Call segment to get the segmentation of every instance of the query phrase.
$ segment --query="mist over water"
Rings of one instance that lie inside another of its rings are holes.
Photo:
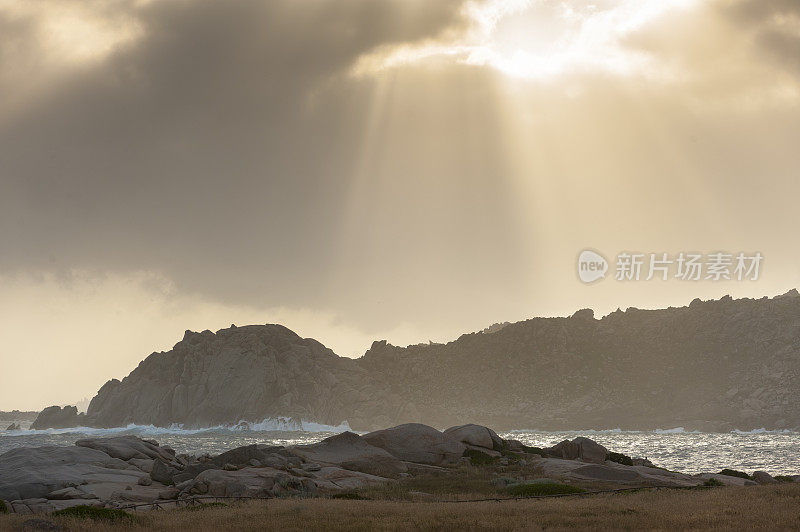
[[[800,474],[800,431],[758,431],[721,433],[687,432],[680,428],[653,431],[591,430],[553,432],[530,430],[516,430],[499,434],[506,439],[517,439],[530,446],[544,447],[579,436],[589,437],[613,451],[636,457],[648,458],[657,466],[685,473],[717,472],[725,467],[750,472],[762,470],[774,475],[789,475]],[[197,429],[170,428],[132,425],[109,429],[83,428],[32,430],[26,428],[31,422],[22,423],[23,430],[13,431],[0,430],[0,454],[17,447],[34,447],[50,445],[72,445],[79,439],[131,435],[155,440],[174,449],[179,453],[196,454],[217,454],[236,447],[253,444],[292,445],[313,443],[349,429],[346,424],[336,427],[305,423],[301,426],[279,419],[246,426]],[[6,422],[0,420],[0,425],[7,426]]]

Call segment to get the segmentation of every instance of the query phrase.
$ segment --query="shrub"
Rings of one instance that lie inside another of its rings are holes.
[[[555,495],[576,494],[587,492],[583,489],[575,486],[550,482],[546,482],[519,484],[513,485],[506,488],[506,492],[512,496],[521,497],[529,497]]]
[[[0,514],[3,514],[8,513],[8,509],[5,502],[2,500],[0,500]]]
[[[628,456],[621,453],[609,452],[607,456],[607,460],[618,463],[628,466],[633,466],[632,458]]]
[[[722,470],[719,474],[729,476],[737,477],[745,479],[752,480],[752,476],[744,472],[726,468]]]
[[[548,456],[546,452],[542,448],[527,446],[528,445],[523,445],[524,452],[530,454],[536,454],[544,458]]]
[[[794,478],[792,476],[782,475],[778,475],[774,477],[777,482],[782,483],[790,483],[795,482]]]
[[[118,523],[123,522],[130,522],[134,520],[134,516],[122,510],[82,505],[57,510],[51,514],[54,516],[69,517],[84,519],[90,519],[98,521],[106,521]]]
[[[473,449],[465,449],[463,456],[469,457],[471,464],[478,466],[489,465],[497,461],[497,458],[489,455],[481,451]]]
[[[715,478],[710,478],[705,481],[703,485],[709,487],[714,487],[723,486],[724,484],[719,480]]]

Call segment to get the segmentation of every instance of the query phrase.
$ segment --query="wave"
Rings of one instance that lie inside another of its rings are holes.
[[[744,431],[737,429],[732,430],[731,433],[736,434],[791,434],[797,432],[796,430],[786,429],[778,429],[770,430],[762,427],[762,428],[750,430],[751,431]]]
[[[0,431],[3,436],[55,435],[66,434],[81,434],[89,436],[109,436],[127,434],[146,436],[151,436],[167,434],[182,435],[217,432],[322,432],[339,433],[352,430],[347,421],[337,426],[327,425],[312,421],[296,420],[284,417],[266,418],[259,422],[250,422],[242,420],[233,425],[221,425],[197,428],[184,428],[184,424],[173,424],[167,428],[153,425],[145,425],[129,424],[125,426],[109,428],[100,428],[83,426],[77,427],[54,429],[27,429],[8,431]]]

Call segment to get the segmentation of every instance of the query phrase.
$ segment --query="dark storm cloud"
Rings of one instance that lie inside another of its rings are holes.
[[[385,133],[381,165],[369,169],[395,184],[380,188],[366,181],[375,198],[358,213],[344,212],[352,204],[351,181],[359,169],[375,80],[350,78],[346,73],[358,57],[380,46],[424,39],[464,25],[457,1],[234,1],[154,2],[142,8],[128,7],[144,29],[142,36],[93,67],[81,67],[48,89],[39,100],[0,125],[0,227],[0,267],[5,271],[89,268],[101,271],[153,270],[164,273],[182,290],[204,294],[227,302],[337,309],[362,325],[378,317],[367,307],[380,298],[409,312],[413,306],[408,291],[380,295],[382,290],[418,284],[407,272],[422,266],[427,276],[451,272],[452,284],[484,278],[488,289],[500,284],[496,272],[513,262],[503,212],[507,203],[491,185],[501,170],[463,156],[467,133],[487,152],[489,162],[501,157],[491,129],[453,135],[448,128]],[[487,79],[476,72],[458,99],[467,101],[482,126],[493,124],[492,110],[478,107]],[[442,101],[442,121],[464,120],[450,101]],[[455,212],[440,204],[440,198],[468,194]],[[397,120],[406,122],[431,110],[410,105]],[[445,291],[423,290],[434,298],[450,295]],[[342,234],[344,219],[349,220],[349,237]],[[361,282],[380,293],[366,294]]]
[[[744,28],[753,32],[755,41],[760,50],[764,52],[777,64],[794,71],[795,75],[800,75],[800,3],[796,0],[740,0],[720,4],[719,9],[726,15]]]

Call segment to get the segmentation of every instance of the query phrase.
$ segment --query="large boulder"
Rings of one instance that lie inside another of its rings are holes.
[[[763,471],[755,471],[752,475],[754,481],[759,484],[772,484],[778,481],[768,473]]]
[[[227,464],[230,464],[237,467],[242,467],[256,461],[260,464],[278,469],[284,469],[287,467],[297,467],[302,463],[300,459],[282,446],[272,446],[261,444],[251,444],[226,451],[212,458],[211,463],[220,469]]]
[[[401,460],[424,464],[440,466],[452,466],[458,463],[466,448],[464,444],[454,439],[447,437],[439,431],[429,426],[417,423],[409,423],[386,429],[370,432],[362,437],[370,445],[386,450],[390,454]]]
[[[101,451],[114,458],[126,461],[133,459],[160,459],[168,463],[175,462],[175,453],[167,448],[159,446],[156,442],[149,440],[144,440],[135,436],[130,435],[128,436],[122,436],[106,438],[84,439],[76,441],[76,445],[80,447],[85,447]]]
[[[85,418],[85,414],[78,414],[77,406],[67,406],[63,407],[55,406],[51,406],[42,410],[32,424],[30,429],[67,428],[72,428],[84,424]]]
[[[150,478],[154,481],[165,485],[169,485],[173,484],[173,477],[178,473],[177,469],[158,459],[154,460],[152,468],[150,472]]]
[[[314,444],[297,446],[290,449],[293,453],[308,461],[326,464],[333,464],[349,470],[361,472],[381,477],[394,478],[407,471],[406,465],[399,459],[383,449],[369,444],[365,439],[351,432],[346,432],[332,436]]]
[[[200,473],[183,491],[190,495],[210,495],[224,497],[271,497],[286,494],[293,492],[300,493],[309,490],[300,478],[294,477],[282,471],[270,468],[245,468],[231,471],[221,470],[207,470]]]
[[[138,483],[138,479],[146,474],[125,462],[96,449],[73,446],[47,446],[35,448],[17,448],[0,455],[0,499],[10,501],[21,499],[46,498],[49,494],[71,486],[88,494],[94,491],[90,489],[92,484],[102,484],[110,490],[123,489],[129,485]]]
[[[503,441],[493,430],[483,426],[474,424],[467,424],[446,429],[443,433],[446,436],[461,442],[467,445],[489,449],[497,451],[502,451],[504,446]]]
[[[588,438],[582,437],[578,437],[572,440],[565,440],[552,447],[544,449],[549,456],[569,460],[574,460],[579,459],[585,462],[600,464],[604,463],[608,454],[607,449],[601,445]]]

